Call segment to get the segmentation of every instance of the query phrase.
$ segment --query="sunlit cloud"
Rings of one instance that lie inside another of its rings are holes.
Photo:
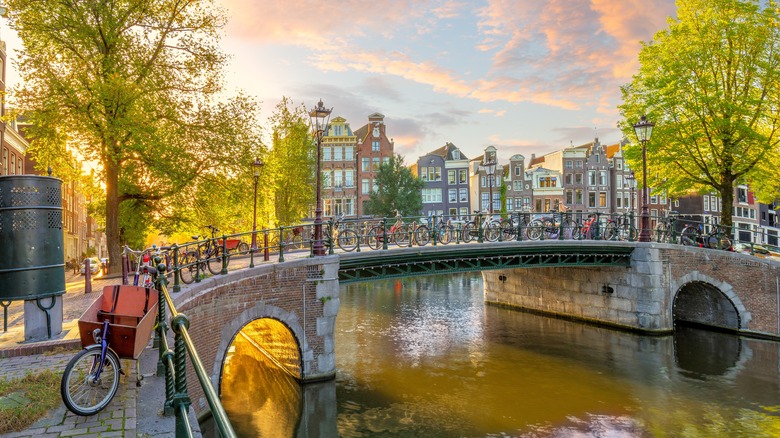
[[[495,110],[487,108],[483,108],[478,111],[478,113],[483,114],[491,114],[496,116],[497,117],[502,117],[506,114],[506,110]]]

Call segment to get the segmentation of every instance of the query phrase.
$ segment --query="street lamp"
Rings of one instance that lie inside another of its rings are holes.
[[[254,201],[253,204],[253,228],[251,248],[252,254],[256,253],[257,247],[256,235],[257,229],[257,193],[260,171],[264,165],[263,161],[256,157],[252,165],[254,172],[254,186],[253,197]],[[253,256],[251,262],[253,266]]]
[[[309,114],[313,130],[316,137],[317,156],[316,167],[316,203],[314,227],[314,240],[312,250],[314,256],[321,256],[325,255],[325,250],[323,241],[322,218],[321,179],[321,143],[325,128],[326,129],[332,109],[325,108],[321,99],[315,108],[313,108]]]
[[[483,158],[482,166],[484,167],[488,179],[489,191],[489,212],[492,216],[493,210],[493,200],[492,196],[493,180],[495,174],[496,166],[496,162],[492,153],[486,149]]]
[[[641,228],[639,238],[639,242],[650,242],[650,235],[649,224],[650,220],[648,206],[647,166],[647,158],[646,143],[650,140],[654,124],[648,121],[644,114],[638,123],[633,125],[637,139],[641,142],[642,146],[643,185],[642,190],[642,202],[640,218],[640,224]]]
[[[632,169],[626,177],[626,179],[630,189],[630,211],[633,218],[634,206],[634,192],[636,185],[635,173]]]

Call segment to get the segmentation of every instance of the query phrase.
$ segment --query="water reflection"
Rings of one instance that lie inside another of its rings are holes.
[[[503,436],[548,437],[752,436],[761,437],[780,436],[780,421],[778,417],[780,344],[691,329],[666,337],[647,337],[484,305],[480,275],[465,274],[356,284],[342,287],[336,329],[337,382],[305,387],[261,381],[262,392],[281,399],[273,404],[273,420],[287,425],[276,429],[241,429],[240,436],[447,437],[494,437]],[[256,393],[258,386],[245,380],[237,391]],[[264,373],[256,363],[241,372]],[[255,411],[236,415],[253,418]]]

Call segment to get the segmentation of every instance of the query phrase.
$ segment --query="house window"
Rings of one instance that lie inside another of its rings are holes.
[[[370,194],[370,180],[368,179],[362,179],[361,182],[361,190],[363,194]]]
[[[344,203],[344,211],[345,215],[350,216],[354,215],[355,214],[354,209],[354,200],[353,198],[343,199]]]
[[[603,186],[607,184],[607,172],[605,171],[600,171],[599,174],[599,185],[601,185]]]
[[[737,190],[737,194],[738,202],[741,203],[747,203],[747,189],[743,188],[738,188]]]
[[[455,150],[453,151],[452,152],[452,156],[453,160],[460,160],[460,154],[459,150]]]
[[[567,169],[571,169],[573,168],[573,164],[572,160],[566,160],[565,163],[565,168]]]
[[[582,168],[583,166],[583,162],[580,160],[576,160],[575,163],[575,168]]]
[[[513,181],[513,189],[516,191],[521,191],[522,189],[522,181]]]
[[[622,170],[623,168],[623,162],[621,161],[617,161],[617,168],[618,170]]]
[[[324,147],[322,150],[322,160],[325,161],[332,161],[331,156],[332,152],[332,148],[328,147]]]
[[[588,174],[589,181],[589,185],[593,186],[596,185],[596,172],[594,171],[589,171]]]
[[[352,170],[345,170],[344,172],[345,186],[350,188],[354,187],[354,183],[353,172]]]
[[[378,157],[373,157],[372,160],[372,171],[378,171],[380,166],[380,158]]]
[[[652,195],[650,198],[650,204],[656,204],[658,203],[658,199],[657,195]]]
[[[428,173],[429,175],[430,181],[441,181],[441,178],[440,167],[429,167]]]
[[[341,136],[343,133],[343,126],[339,125],[335,125],[334,128],[334,136]]]
[[[575,203],[578,204],[583,204],[583,192],[581,189],[577,189],[575,193],[576,194]]]
[[[579,185],[582,185],[583,183],[583,175],[582,173],[579,173],[575,174],[575,183]]]
[[[590,192],[589,194],[588,207],[591,208],[595,208],[596,206],[596,193],[594,192]]]
[[[567,185],[571,185],[573,180],[573,175],[571,174],[566,174],[565,177],[565,184]]]
[[[573,193],[571,190],[567,190],[566,193],[566,204],[573,204]]]
[[[459,202],[468,202],[468,189],[466,188],[460,188],[459,191]]]
[[[452,185],[456,184],[456,171],[454,170],[449,170],[447,171],[448,177],[448,184]]]
[[[373,142],[372,140],[372,151],[377,152],[381,151],[380,150],[380,143],[378,140],[374,140]]]
[[[332,179],[332,175],[330,171],[321,171],[321,176],[323,188],[331,188]]]
[[[600,192],[599,195],[599,207],[606,207],[607,205],[607,194],[604,192]]]
[[[457,201],[457,189],[449,189],[448,192],[448,201],[452,203],[458,202]]]
[[[522,166],[517,166],[517,164],[514,168],[514,175],[517,176],[521,176],[522,174]]]
[[[420,170],[420,177],[422,181],[428,181],[428,168],[426,167],[421,167]]]
[[[433,188],[427,188],[422,190],[422,203],[438,203],[442,202],[442,190]]]
[[[332,200],[330,199],[323,199],[323,212],[324,216],[333,216],[332,209]]]
[[[347,160],[351,160],[356,157],[354,150],[352,146],[345,146],[344,151],[344,159]]]
[[[458,173],[458,180],[460,184],[464,184],[467,183],[468,177],[467,170],[459,170]]]
[[[333,148],[334,152],[334,155],[333,160],[336,161],[342,161],[343,159],[343,151],[342,147],[335,147]]]
[[[364,172],[368,172],[370,169],[370,159],[366,157],[365,157],[363,158],[362,159],[362,169],[360,169]]]

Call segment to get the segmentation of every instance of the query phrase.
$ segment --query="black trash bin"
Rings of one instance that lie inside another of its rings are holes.
[[[33,175],[0,176],[0,286],[0,300],[32,300],[64,294],[66,290],[65,283],[65,269],[63,245],[61,188],[61,180],[57,178]]]

